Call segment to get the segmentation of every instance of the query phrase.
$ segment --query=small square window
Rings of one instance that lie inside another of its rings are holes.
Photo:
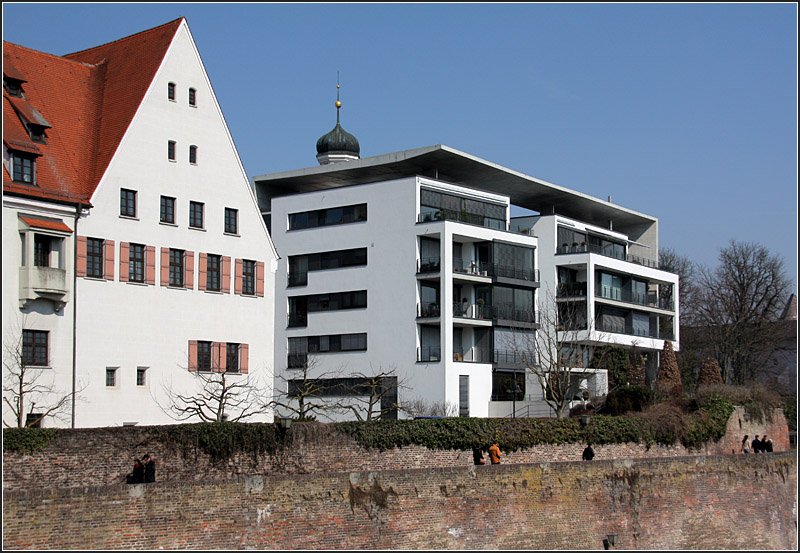
[[[136,386],[146,386],[146,379],[147,367],[138,367],[136,375]]]
[[[35,184],[35,156],[21,153],[16,151],[11,153],[12,161],[12,179],[16,182],[20,182],[30,184]]]
[[[137,191],[126,189],[121,189],[120,198],[120,215],[126,217],[136,217],[136,201]]]
[[[168,158],[171,162],[176,160],[176,142],[174,141],[168,141]]]
[[[116,387],[116,382],[117,368],[113,367],[106,367],[106,387]]]

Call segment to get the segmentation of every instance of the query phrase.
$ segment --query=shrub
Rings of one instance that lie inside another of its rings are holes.
[[[771,420],[772,409],[782,407],[781,397],[759,384],[748,386],[735,386],[720,384],[697,387],[696,399],[701,405],[710,398],[717,396],[724,398],[732,404],[742,406],[747,414],[752,418],[759,421]]]
[[[10,428],[2,430],[3,451],[16,452],[33,453],[45,449],[55,437],[58,433],[58,429],[52,428]]]
[[[679,398],[683,396],[683,388],[680,371],[672,344],[669,340],[665,340],[663,350],[660,358],[658,375],[657,376],[655,386],[656,395],[658,399],[675,398]]]
[[[652,430],[654,441],[661,444],[671,445],[684,440],[687,433],[688,422],[682,408],[675,403],[669,402],[662,402],[649,407],[638,416],[646,421]]]
[[[721,369],[719,364],[714,358],[705,358],[701,364],[700,367],[697,383],[698,387],[712,385],[719,385],[723,384]]]
[[[639,412],[652,403],[654,395],[653,391],[646,387],[642,386],[625,386],[611,391],[606,397],[603,409],[603,413],[609,415],[621,415],[630,412]]]

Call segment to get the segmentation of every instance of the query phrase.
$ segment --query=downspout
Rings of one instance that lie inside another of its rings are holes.
[[[78,238],[78,223],[81,212],[81,204],[79,203],[76,207],[73,244],[73,311],[72,334],[72,382],[71,405],[71,428],[75,429],[76,387],[76,374],[77,370],[76,363],[76,357],[77,343],[76,338],[77,316],[77,260],[78,254],[77,250]]]

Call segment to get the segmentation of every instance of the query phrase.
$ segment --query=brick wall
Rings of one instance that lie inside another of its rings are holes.
[[[600,549],[607,533],[617,534],[616,549],[797,549],[797,464],[794,452],[770,455],[730,455],[563,462],[393,470],[242,476],[215,481],[201,470],[197,482],[171,480],[149,484],[70,488],[42,487],[3,492],[3,547],[11,549],[430,549]]]
[[[249,454],[238,455],[223,464],[215,464],[200,450],[185,453],[174,444],[154,441],[146,427],[128,427],[62,430],[45,450],[32,454],[3,452],[3,490],[28,489],[41,486],[64,488],[124,484],[126,474],[132,469],[133,458],[149,452],[157,458],[157,479],[164,482],[198,482],[231,478],[255,474],[301,474],[334,471],[367,471],[443,467],[464,467],[472,465],[472,451],[432,450],[419,446],[408,446],[382,452],[361,447],[347,436],[333,433],[328,424],[294,424],[289,431],[289,447],[271,455],[263,455],[255,459]],[[727,434],[718,442],[708,444],[700,450],[688,450],[682,446],[647,446],[635,443],[595,445],[596,460],[632,458],[640,459],[738,453],[742,435],[766,434],[772,437],[775,453],[789,450],[788,431],[782,412],[776,409],[771,422],[757,423],[746,418],[742,409],[738,408],[729,420]],[[504,452],[504,464],[516,464],[580,460],[584,444],[565,444],[561,445],[543,445],[516,452]]]

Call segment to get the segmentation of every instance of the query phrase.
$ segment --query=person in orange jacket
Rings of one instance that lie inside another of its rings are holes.
[[[488,453],[490,458],[491,464],[501,464],[501,452],[499,447],[497,441],[494,441],[492,445],[488,449]]]

